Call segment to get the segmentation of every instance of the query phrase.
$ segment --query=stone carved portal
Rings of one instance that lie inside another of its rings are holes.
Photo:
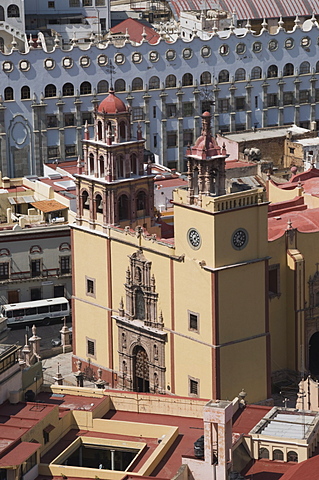
[[[157,306],[158,296],[156,292],[155,277],[151,273],[151,263],[145,257],[141,249],[129,256],[130,263],[126,273],[125,294],[125,307],[122,299],[119,310],[119,315],[115,317],[118,329],[118,344],[120,377],[119,382],[122,389],[144,392],[165,393],[165,344],[167,340],[167,334],[163,332],[163,320],[162,315],[157,316]]]

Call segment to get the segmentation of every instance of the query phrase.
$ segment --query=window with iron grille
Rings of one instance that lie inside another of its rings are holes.
[[[211,108],[212,102],[209,100],[205,100],[201,102],[201,113],[207,112],[206,111],[210,113],[211,112]]]
[[[200,330],[199,329],[199,315],[196,313],[189,311],[188,312],[188,326],[189,330],[196,331]]]
[[[32,277],[36,277],[41,275],[41,259],[33,259],[35,260],[31,260],[31,275]]]
[[[166,104],[166,116],[169,117],[176,117],[177,107],[176,109],[176,104]]]
[[[0,263],[0,280],[10,279],[9,278],[9,262],[4,262]]]
[[[95,298],[95,279],[86,277],[86,294],[89,296],[94,296]]]
[[[47,115],[46,118],[46,122],[47,128],[54,128],[58,126],[58,119],[56,115]]]
[[[187,131],[184,130],[183,135],[183,146],[193,145],[193,140],[194,134],[193,130]]]
[[[60,264],[61,274],[66,274],[70,273],[71,269],[71,257],[69,256],[62,256],[64,257],[60,257]]]
[[[95,356],[95,341],[91,340],[87,340],[87,354],[91,356]]]
[[[132,110],[133,117],[133,121],[136,120],[142,120],[144,118],[144,114],[143,109],[142,107],[134,107]]]
[[[65,148],[65,156],[67,157],[71,157],[76,155],[76,146],[74,145],[66,145]]]
[[[277,94],[268,94],[267,97],[267,106],[270,107],[277,106],[278,104],[278,98]]]
[[[78,0],[69,0],[69,7],[79,7],[80,5],[80,1]]]
[[[60,156],[59,151],[59,147],[55,146],[51,146],[47,148],[47,150],[48,158],[51,159],[56,158]]]
[[[299,98],[299,102],[302,103],[309,103],[310,99],[310,94],[308,90],[300,90]]]
[[[245,97],[236,97],[235,100],[235,107],[237,111],[243,111],[247,108],[246,107]]]
[[[189,377],[189,395],[192,396],[199,396],[199,381],[196,379]]]
[[[68,114],[64,114],[64,123],[65,127],[72,126],[76,125],[75,124],[75,115],[72,113],[66,113]]]
[[[293,105],[294,103],[294,93],[292,92],[284,92],[283,97],[283,104],[286,105]]]
[[[193,114],[193,102],[184,102],[182,106],[183,114],[184,118],[186,116],[192,116]]]
[[[177,132],[171,132],[167,133],[167,146],[168,148],[172,147],[176,147],[177,145]]]
[[[230,104],[229,99],[227,98],[223,99],[219,99],[218,105],[219,107],[219,112],[221,113],[225,113],[229,112]]]

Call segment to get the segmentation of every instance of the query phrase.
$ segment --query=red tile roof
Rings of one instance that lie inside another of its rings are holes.
[[[272,407],[253,405],[248,405],[243,409],[239,409],[236,413],[233,418],[233,429],[232,429],[234,433],[244,434],[248,434],[257,423],[270,411]]]
[[[157,43],[160,37],[158,33],[151,27],[137,20],[130,18],[128,18],[110,29],[112,34],[126,34],[126,30],[129,35],[131,40],[139,44],[142,40],[143,27],[145,29],[146,41],[152,44]]]
[[[314,232],[319,231],[319,207],[314,209],[308,209],[301,211],[292,210],[287,213],[278,213],[278,215],[268,219],[268,240],[271,241],[276,239],[282,236],[287,229],[288,221],[291,221],[292,225],[292,228],[296,228],[299,232]]]
[[[42,446],[39,443],[21,442],[14,448],[0,459],[0,468],[17,466],[24,462],[34,453]]]
[[[284,462],[266,460],[262,459],[256,461],[248,466],[241,474],[248,480],[254,479],[255,480],[280,480],[286,479],[284,474],[288,471],[293,468],[293,464]],[[307,480],[303,477],[297,477],[293,480]],[[315,480],[315,477],[311,477],[311,480]]]
[[[288,472],[284,474],[281,478],[281,480],[319,480],[319,456],[315,456],[311,458],[291,467]]]

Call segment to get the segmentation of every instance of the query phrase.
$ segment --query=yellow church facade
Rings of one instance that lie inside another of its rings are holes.
[[[174,235],[161,235],[161,221],[153,216],[153,177],[149,170],[143,171],[142,140],[138,130],[136,139],[131,138],[129,114],[124,104],[112,93],[101,103],[95,117],[96,130],[94,139],[84,138],[84,168],[80,168],[76,178],[78,197],[77,220],[72,228],[74,295],[73,301],[74,361],[80,360],[87,374],[95,375],[98,368],[102,369],[104,379],[111,387],[143,392],[165,393],[206,398],[232,398],[244,388],[249,392],[249,401],[260,401],[270,396],[271,363],[268,300],[268,274],[267,203],[262,188],[228,195],[225,191],[225,149],[218,147],[210,132],[210,115],[204,113],[202,133],[194,147],[188,149],[188,188],[174,191]]]

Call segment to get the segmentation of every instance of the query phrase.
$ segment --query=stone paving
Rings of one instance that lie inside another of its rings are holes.
[[[60,354],[50,358],[44,359],[42,362],[43,368],[43,372],[44,384],[50,384],[55,383],[54,377],[58,374],[58,367],[60,372],[64,379],[63,382],[64,385],[71,385],[76,386],[76,378],[72,372],[72,352]],[[84,381],[84,387],[95,387],[95,383],[85,380]]]

